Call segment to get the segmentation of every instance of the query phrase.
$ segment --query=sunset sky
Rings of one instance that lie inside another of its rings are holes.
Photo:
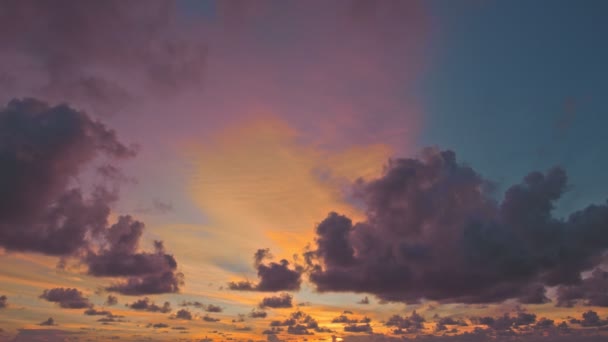
[[[0,341],[104,341],[112,339],[139,341],[430,341],[605,341],[608,337],[608,62],[608,1],[436,0],[269,1],[151,0],[0,0]]]

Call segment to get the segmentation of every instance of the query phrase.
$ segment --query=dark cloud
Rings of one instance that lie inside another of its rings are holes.
[[[206,314],[206,315],[202,317],[203,320],[207,322],[217,322],[221,320],[219,318],[215,318],[210,316]]]
[[[0,295],[0,309],[5,308],[8,306],[8,297],[6,295],[2,295],[1,297]]]
[[[185,309],[182,309],[178,310],[175,316],[175,318],[179,319],[188,320],[192,320],[193,317],[191,312]]]
[[[105,290],[114,291],[128,295],[155,294],[177,292],[183,283],[183,275],[176,271],[177,263],[172,255],[165,253],[162,241],[154,241],[155,252],[138,252],[138,244],[144,229],[143,223],[134,220],[129,216],[121,216],[116,224],[107,229],[105,235],[107,246],[96,252],[91,252],[84,258],[89,268],[89,274],[97,276],[119,276],[128,277],[126,281],[109,286]]]
[[[148,327],[151,327],[156,329],[160,329],[169,328],[169,325],[164,323],[157,323],[155,324],[149,324]]]
[[[70,182],[86,164],[102,154],[115,160],[133,156],[134,151],[120,142],[113,131],[98,122],[91,119],[84,113],[75,110],[66,105],[52,107],[34,99],[13,100],[0,111],[0,188],[4,189],[0,205],[0,245],[9,250],[38,252],[50,255],[72,255],[88,246],[87,235],[95,236],[103,232],[110,209],[108,205],[115,200],[114,194],[98,189],[87,199],[79,188],[69,188]]]
[[[227,287],[231,290],[246,291],[260,291],[265,292],[288,291],[296,291],[300,289],[301,281],[301,277],[303,270],[302,266],[296,265],[290,269],[290,262],[283,258],[279,263],[271,262],[264,264],[263,261],[273,257],[268,249],[258,249],[254,255],[254,266],[256,267],[259,280],[258,284],[254,284],[248,281],[229,282]]]
[[[230,290],[243,291],[255,291],[256,287],[254,284],[248,281],[239,281],[237,282],[229,282],[227,286]]]
[[[488,317],[473,318],[472,322],[477,324],[486,325],[488,328],[499,331],[507,331],[519,327],[533,325],[536,321],[536,315],[534,314],[523,312],[519,312],[516,316],[512,316],[508,314],[504,314],[503,316],[495,318],[487,316]]]
[[[72,181],[77,178],[86,166],[101,156],[107,158],[106,167],[112,161],[133,157],[136,151],[119,141],[114,131],[89,116],[66,105],[50,106],[43,102],[33,99],[12,101],[0,111],[0,188],[4,189],[0,204],[0,245],[8,250],[35,252],[63,257],[80,257],[88,267],[88,273],[95,276],[124,277],[125,281],[116,284],[106,289],[127,294],[152,294],[178,291],[183,278],[176,270],[177,264],[172,255],[165,253],[161,242],[156,242],[155,253],[139,252],[139,242],[144,229],[144,224],[127,215],[119,217],[118,221],[109,227],[110,207],[118,198],[117,190],[108,191],[104,186],[94,186],[90,194],[85,194],[82,188],[73,186]]]
[[[118,300],[116,296],[112,295],[108,295],[106,299],[104,304],[110,306],[118,304]]]
[[[154,312],[167,313],[171,312],[171,306],[169,302],[166,302],[161,306],[156,305],[153,301],[152,302],[149,298],[145,297],[134,302],[127,306],[131,308],[131,309],[145,311]]]
[[[447,325],[452,325],[465,326],[469,325],[463,320],[457,319],[455,319],[451,317],[443,317],[438,319],[438,324]]]
[[[284,320],[274,320],[270,322],[271,329],[264,332],[266,334],[274,334],[282,331],[282,327],[287,327],[287,333],[295,335],[312,335],[313,333],[311,330],[318,332],[332,332],[329,329],[319,326],[317,321],[311,316],[301,311],[297,311],[290,314],[288,318]]]
[[[210,304],[205,307],[205,311],[209,312],[213,312],[218,313],[223,311],[223,309],[219,306],[211,304]]]
[[[358,324],[351,324],[344,326],[344,332],[364,333],[372,333],[373,331],[372,327],[368,324],[356,325]]]
[[[52,317],[49,317],[48,319],[38,324],[41,326],[55,326],[57,325]]]
[[[520,184],[511,186],[500,203],[488,192],[489,183],[471,168],[457,162],[454,152],[426,149],[419,159],[397,159],[389,161],[382,176],[372,180],[359,180],[353,188],[353,200],[361,202],[366,210],[366,220],[356,223],[344,216],[332,212],[317,226],[315,247],[306,253],[311,280],[319,291],[369,292],[386,301],[418,302],[422,298],[444,302],[485,303],[515,298],[527,303],[542,303],[547,301],[544,286],[571,285],[581,283],[581,272],[591,269],[601,261],[601,256],[608,246],[608,234],[604,228],[608,223],[608,205],[592,205],[563,219],[552,217],[553,206],[567,188],[567,176],[561,168],[553,168],[545,173],[533,172],[527,175]]]
[[[292,301],[293,297],[287,293],[283,293],[277,296],[264,297],[258,306],[261,308],[289,308],[293,307]]]
[[[205,306],[206,305],[201,302],[195,301],[183,301],[178,305],[184,307],[192,306],[198,308],[204,308]]]
[[[260,310],[252,309],[252,311],[247,315],[251,318],[266,318],[267,316],[267,312],[262,310]]]
[[[393,327],[397,329],[393,333],[400,333],[404,329],[408,332],[416,332],[420,330],[424,329],[424,325],[425,319],[414,310],[410,316],[406,316],[394,315],[389,318],[384,324],[388,327]]]
[[[110,311],[104,310],[98,310],[94,308],[90,308],[84,311],[85,316],[86,315],[93,316],[97,315],[104,316],[112,316],[112,314]]]
[[[10,80],[0,90],[12,96],[22,93],[37,94],[53,101],[64,101],[68,99],[87,106],[98,112],[113,112],[135,101],[139,97],[150,93],[168,95],[175,94],[187,87],[200,85],[206,54],[206,47],[198,42],[197,35],[187,34],[177,18],[175,2],[162,0],[151,1],[145,5],[117,0],[111,0],[95,4],[64,0],[51,4],[27,0],[9,1],[0,3],[0,56],[4,62],[0,74],[6,74],[5,79]]]
[[[82,292],[74,288],[54,288],[45,290],[39,297],[50,302],[58,303],[62,308],[77,309],[87,308],[92,306],[88,299],[89,298],[84,297]]]
[[[370,303],[369,299],[366,295],[364,298],[357,302],[357,304],[359,304],[366,305]]]
[[[594,311],[593,310],[589,310],[589,311],[583,313],[582,316],[582,320],[576,319],[571,319],[570,322],[574,324],[579,324],[584,327],[597,327],[604,326],[608,325],[608,320],[604,320],[600,318],[598,314]]]
[[[371,318],[365,317],[361,319],[351,318],[346,315],[347,313],[352,314],[352,312],[348,311],[344,311],[344,314],[334,318],[331,322],[333,323],[337,323],[350,324],[350,325],[358,323],[367,323],[371,322]]]
[[[582,301],[585,305],[605,307],[608,307],[608,272],[598,268],[594,270],[590,276],[573,285],[560,286],[557,290],[557,305],[569,307],[574,305],[578,301]]]
[[[265,248],[267,249],[258,249],[254,254],[254,265],[256,268],[263,263],[264,260],[273,258],[273,256],[270,252],[269,248]]]

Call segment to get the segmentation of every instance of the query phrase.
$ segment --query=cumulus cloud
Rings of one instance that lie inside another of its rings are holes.
[[[96,252],[92,252],[87,255],[85,260],[89,267],[89,273],[98,276],[118,276],[129,277],[125,282],[113,284],[105,289],[109,291],[114,291],[129,295],[153,294],[177,292],[183,281],[183,275],[176,271],[177,263],[172,255],[165,253],[162,241],[154,241],[155,252],[138,252],[138,244],[144,229],[143,223],[134,220],[129,216],[120,216],[117,223],[106,230],[106,240],[107,246]]]
[[[191,320],[192,320],[193,317],[191,312],[186,309],[181,309],[179,310],[178,310],[175,316],[176,319]]]
[[[210,304],[205,307],[205,311],[209,312],[213,312],[218,313],[223,311],[222,307],[212,304]]]
[[[560,286],[557,290],[557,305],[562,306],[571,307],[578,301],[582,301],[585,305],[605,307],[608,307],[608,272],[607,272],[599,268],[593,271],[590,276],[573,285],[566,285]]]
[[[51,106],[36,99],[13,100],[0,111],[0,188],[6,189],[0,201],[0,245],[8,250],[34,252],[63,257],[80,257],[88,267],[88,273],[95,276],[124,277],[125,281],[117,283],[106,289],[127,294],[146,294],[176,292],[182,282],[182,275],[176,271],[177,263],[172,256],[164,252],[162,242],[155,242],[155,253],[139,251],[139,243],[145,225],[128,215],[120,216],[115,224],[109,225],[110,207],[118,198],[117,190],[109,190],[102,186],[94,186],[90,194],[71,183],[91,162],[103,156],[110,162],[133,157],[136,151],[119,140],[114,131],[82,112],[65,105]]]
[[[247,315],[251,318],[266,318],[267,316],[267,312],[262,310],[260,310],[252,309],[252,311]]]
[[[6,308],[8,305],[8,297],[6,295],[2,295],[1,297],[0,295],[0,309]]]
[[[88,299],[89,298],[84,297],[83,293],[75,288],[55,288],[51,289],[44,290],[40,297],[45,300],[59,304],[61,308],[78,309],[87,308],[92,306]]]
[[[115,198],[112,193],[99,189],[92,194],[91,198],[86,198],[80,188],[69,188],[69,183],[85,165],[101,154],[114,159],[120,159],[133,156],[135,152],[118,140],[115,133],[100,123],[89,118],[85,113],[77,111],[66,105],[52,106],[34,99],[13,100],[0,110],[0,166],[0,187],[5,189],[0,204],[0,245],[8,250],[29,251],[61,256],[74,254],[87,246],[87,234],[98,235],[104,230],[109,210],[109,205]]]
[[[258,306],[261,308],[289,308],[293,307],[292,301],[293,297],[287,293],[283,293],[277,296],[264,297]]]
[[[169,302],[164,302],[162,306],[159,306],[152,301],[147,297],[145,297],[134,302],[128,305],[131,309],[145,311],[154,312],[167,313],[171,312],[171,306]]]
[[[533,172],[507,190],[502,201],[497,201],[488,193],[489,183],[470,167],[457,162],[455,152],[427,149],[416,159],[397,159],[389,161],[382,176],[376,179],[358,181],[353,188],[353,198],[365,206],[367,219],[357,223],[342,215],[331,213],[317,226],[315,246],[305,254],[310,272],[310,279],[319,291],[369,292],[386,301],[418,302],[422,298],[444,302],[483,303],[498,302],[515,297],[526,303],[546,303],[544,286],[569,285],[581,283],[581,272],[594,267],[608,246],[608,235],[603,228],[608,224],[608,205],[592,205],[563,219],[552,217],[553,206],[567,188],[567,175],[561,168],[553,168],[544,173]]]
[[[392,332],[397,333],[402,333],[403,331],[412,332],[416,332],[420,330],[424,329],[424,325],[425,319],[414,310],[410,316],[406,316],[394,315],[389,318],[384,324],[388,327],[392,327],[397,328]]]
[[[287,333],[295,335],[314,335],[313,331],[320,332],[330,332],[329,329],[319,326],[317,321],[310,315],[298,310],[290,314],[288,318],[284,320],[274,320],[270,322],[271,329],[265,331],[264,334],[275,334],[284,330],[282,327],[287,327]]]
[[[300,289],[303,267],[296,265],[291,269],[290,264],[286,259],[282,259],[279,263],[271,262],[264,264],[264,260],[272,258],[269,249],[259,249],[254,255],[254,266],[256,267],[259,281],[256,285],[248,281],[229,282],[227,287],[231,290],[244,291],[260,291],[265,292],[288,291],[296,291]]]

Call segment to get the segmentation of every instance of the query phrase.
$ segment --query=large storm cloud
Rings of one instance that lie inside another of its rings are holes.
[[[139,244],[144,228],[143,224],[127,215],[119,217],[115,224],[109,224],[110,208],[119,196],[116,189],[109,190],[102,186],[92,186],[89,191],[73,181],[81,174],[98,158],[104,156],[106,164],[135,155],[135,150],[119,141],[114,131],[89,116],[66,105],[51,106],[34,99],[12,100],[8,105],[0,110],[0,188],[3,194],[0,200],[0,246],[9,251],[34,252],[55,256],[80,258],[88,267],[88,273],[95,276],[126,277],[125,281],[109,286],[108,290],[131,294],[177,292],[182,276],[176,272],[177,264],[174,258],[165,252],[161,241],[155,243],[155,251],[151,253],[139,251]]]
[[[390,301],[416,302],[423,298],[445,302],[484,303],[516,298],[527,303],[546,302],[544,286],[581,284],[581,272],[592,268],[599,263],[601,254],[608,246],[608,205],[592,205],[563,219],[554,217],[552,212],[556,201],[562,196],[568,185],[565,171],[557,167],[544,172],[532,172],[507,190],[502,201],[497,201],[488,193],[489,183],[470,167],[457,162],[455,152],[426,149],[419,159],[397,159],[389,161],[382,176],[372,180],[360,180],[354,187],[354,198],[364,203],[367,219],[356,223],[342,215],[331,213],[316,227],[316,246],[306,254],[310,269],[310,279],[320,291],[347,291],[371,293]]]

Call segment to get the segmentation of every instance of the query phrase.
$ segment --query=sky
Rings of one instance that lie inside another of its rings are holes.
[[[2,0],[0,10],[0,341],[172,340],[195,341],[526,341],[601,341],[608,338],[608,144],[605,137],[608,83],[606,1],[409,0],[263,1],[158,0],[142,1]]]

